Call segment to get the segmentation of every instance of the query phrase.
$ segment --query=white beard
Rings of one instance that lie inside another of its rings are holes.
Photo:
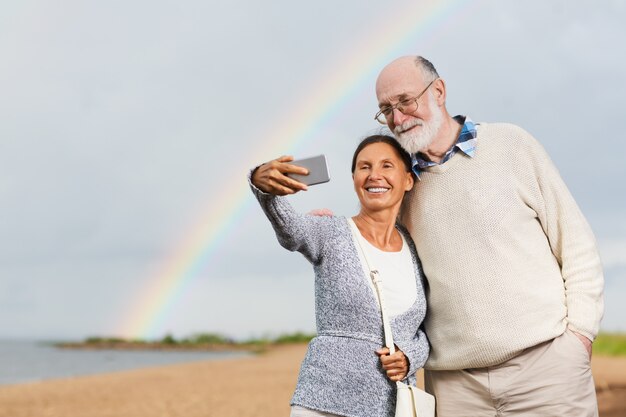
[[[400,145],[410,154],[414,154],[427,148],[433,141],[443,123],[443,112],[434,102],[430,96],[428,104],[432,115],[430,122],[425,122],[423,119],[415,118],[404,123],[400,126],[396,126],[393,132]],[[420,128],[407,132],[403,132],[415,126],[420,126]]]

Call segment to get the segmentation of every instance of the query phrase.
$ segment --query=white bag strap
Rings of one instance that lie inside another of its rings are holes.
[[[350,218],[348,218],[348,222],[351,226],[352,232],[363,256],[366,262],[368,269],[370,272],[370,278],[373,282],[380,305],[384,331],[385,343],[391,354],[395,353],[395,347],[391,328],[387,312],[386,312],[382,288],[382,279],[378,270],[377,271],[368,256],[363,243],[364,239],[354,221]]]

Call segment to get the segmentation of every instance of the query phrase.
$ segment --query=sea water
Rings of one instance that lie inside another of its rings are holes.
[[[244,352],[171,351],[154,351],[94,350],[64,349],[58,348],[49,343],[30,341],[12,341],[0,340],[0,384],[11,384],[31,382],[49,379],[101,373],[147,367],[196,361],[215,360],[250,355]]]

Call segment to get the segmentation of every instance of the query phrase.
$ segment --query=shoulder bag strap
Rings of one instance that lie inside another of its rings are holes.
[[[364,239],[354,221],[350,218],[348,218],[348,222],[351,226],[352,232],[363,256],[366,262],[368,269],[370,272],[370,277],[375,287],[381,310],[386,347],[389,348],[391,354],[395,353],[395,347],[391,328],[387,312],[386,312],[382,288],[382,280],[379,272],[374,266],[369,258],[365,249]]]

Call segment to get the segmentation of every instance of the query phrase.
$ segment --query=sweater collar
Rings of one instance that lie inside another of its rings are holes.
[[[455,143],[447,152],[439,163],[434,162],[424,158],[418,153],[412,155],[412,170],[419,179],[420,173],[425,169],[432,166],[441,165],[448,161],[458,150],[470,158],[474,156],[476,151],[477,135],[476,123],[473,122],[468,116],[458,115],[453,119],[463,126]]]

